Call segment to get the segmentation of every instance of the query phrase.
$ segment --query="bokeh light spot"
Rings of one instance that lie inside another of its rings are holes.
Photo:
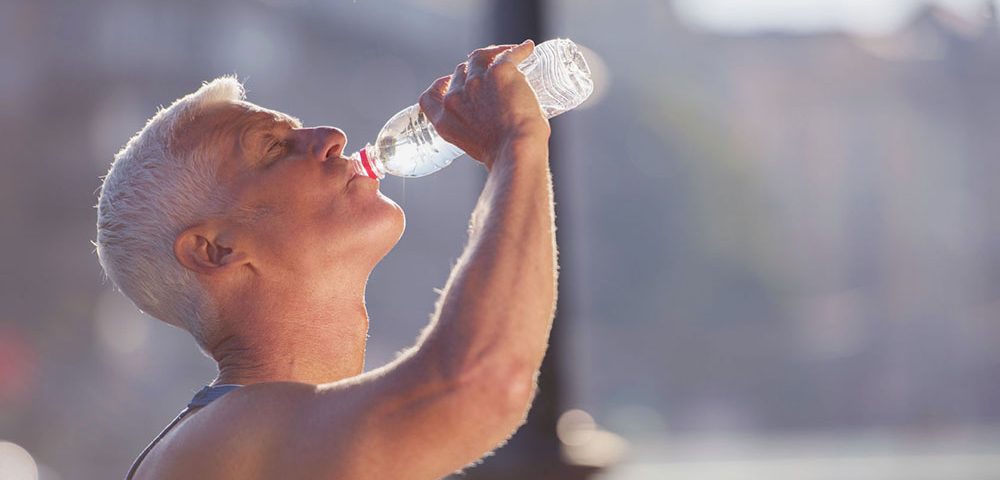
[[[591,415],[584,411],[579,409],[571,409],[562,414],[558,420],[556,428],[558,437],[560,441],[567,445],[579,445],[587,442],[593,435],[596,429],[596,424]]]
[[[38,467],[32,455],[24,448],[14,443],[6,441],[0,441],[0,480],[38,480]]]
[[[97,341],[109,361],[116,363],[145,346],[149,336],[149,320],[120,293],[109,289],[102,294],[94,310],[94,333]]]
[[[607,95],[611,82],[611,75],[606,63],[602,57],[597,52],[582,45],[578,44],[578,46],[585,59],[590,70],[594,86],[594,90],[590,97],[577,107],[577,109],[586,109],[598,104]]]

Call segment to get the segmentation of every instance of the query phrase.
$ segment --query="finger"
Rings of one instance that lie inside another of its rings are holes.
[[[447,90],[446,94],[454,92],[461,89],[464,85],[468,72],[468,64],[464,62],[457,65],[451,77],[450,85]]]
[[[451,76],[445,76],[437,79],[426,89],[420,97],[419,102],[421,108],[428,117],[432,118],[436,118],[443,108],[442,104],[444,95],[449,86]]]
[[[521,44],[500,53],[496,58],[494,63],[509,62],[518,65],[530,56],[534,49],[535,45],[532,39],[528,39],[521,43]]]
[[[494,58],[502,52],[514,47],[514,45],[501,45],[497,46],[493,46],[476,50],[470,54],[468,62],[469,63],[468,72],[469,77],[480,75],[492,64]]]
[[[476,49],[469,53],[468,56],[470,58],[475,55],[483,53],[489,53],[493,51],[502,51],[509,48],[516,46],[516,44],[502,44],[500,45],[494,44],[489,45],[489,46]]]

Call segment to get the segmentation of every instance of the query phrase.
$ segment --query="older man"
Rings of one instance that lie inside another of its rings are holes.
[[[380,479],[439,478],[473,462],[505,441],[523,421],[531,402],[554,313],[556,273],[553,208],[547,144],[550,129],[517,65],[533,51],[532,42],[479,49],[450,76],[438,78],[421,97],[419,102],[442,136],[483,164],[489,173],[471,222],[469,243],[448,280],[432,321],[415,346],[387,366],[362,373],[368,322],[364,292],[370,272],[399,239],[405,226],[402,209],[378,191],[379,181],[357,175],[342,155],[347,137],[333,127],[304,128],[292,117],[245,102],[241,85],[233,78],[216,79],[157,113],[118,154],[104,182],[98,207],[98,253],[108,276],[141,310],[190,332],[201,347],[218,362],[219,374],[139,457],[128,477],[147,479],[210,478],[214,479],[337,478]]]

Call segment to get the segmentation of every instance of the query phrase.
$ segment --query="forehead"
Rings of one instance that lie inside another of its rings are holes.
[[[296,118],[281,112],[256,105],[249,102],[241,101],[239,102],[222,102],[205,107],[186,123],[180,126],[177,136],[181,143],[198,144],[203,144],[210,140],[215,140],[236,134],[247,127],[273,125],[279,123],[291,124],[295,128],[301,128],[301,122]]]
[[[296,118],[290,115],[245,101],[219,103],[208,107],[201,111],[193,121],[193,126],[199,129],[209,129],[214,130],[241,127],[249,123],[289,123],[296,128],[301,128],[301,122]]]
[[[301,128],[302,125],[299,119],[285,113],[270,109],[245,101],[227,103],[228,106],[239,111],[237,115],[241,115],[245,118],[252,120],[269,120],[275,122],[290,123],[296,128]]]

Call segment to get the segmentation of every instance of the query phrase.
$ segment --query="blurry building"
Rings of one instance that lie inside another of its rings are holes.
[[[590,411],[597,423],[630,439],[639,460],[665,455],[657,442],[714,434],[751,436],[875,430],[918,440],[953,439],[964,449],[971,431],[1000,423],[1000,255],[999,134],[1000,41],[993,16],[972,21],[929,6],[896,34],[862,39],[837,32],[724,35],[685,26],[663,0],[626,2],[554,2],[552,35],[569,36],[592,49],[600,87],[590,107],[561,117],[563,160],[579,168],[562,168],[577,204],[562,206],[575,246],[563,262],[574,262],[573,329],[567,331],[568,405]],[[426,0],[338,3],[280,0],[245,3],[12,1],[0,3],[0,216],[0,438],[24,446],[42,466],[42,480],[119,477],[139,450],[215,372],[182,333],[141,317],[102,281],[93,248],[95,190],[114,153],[154,110],[216,75],[238,73],[247,83],[250,100],[297,115],[306,123],[342,125],[356,148],[372,137],[387,117],[412,102],[433,78],[448,72],[481,40],[485,3]],[[460,248],[482,174],[470,161],[418,181],[391,180],[383,188],[408,211],[408,229],[401,244],[375,272],[369,290],[373,323],[368,367],[379,366],[415,339]],[[999,441],[975,447],[995,451]]]

